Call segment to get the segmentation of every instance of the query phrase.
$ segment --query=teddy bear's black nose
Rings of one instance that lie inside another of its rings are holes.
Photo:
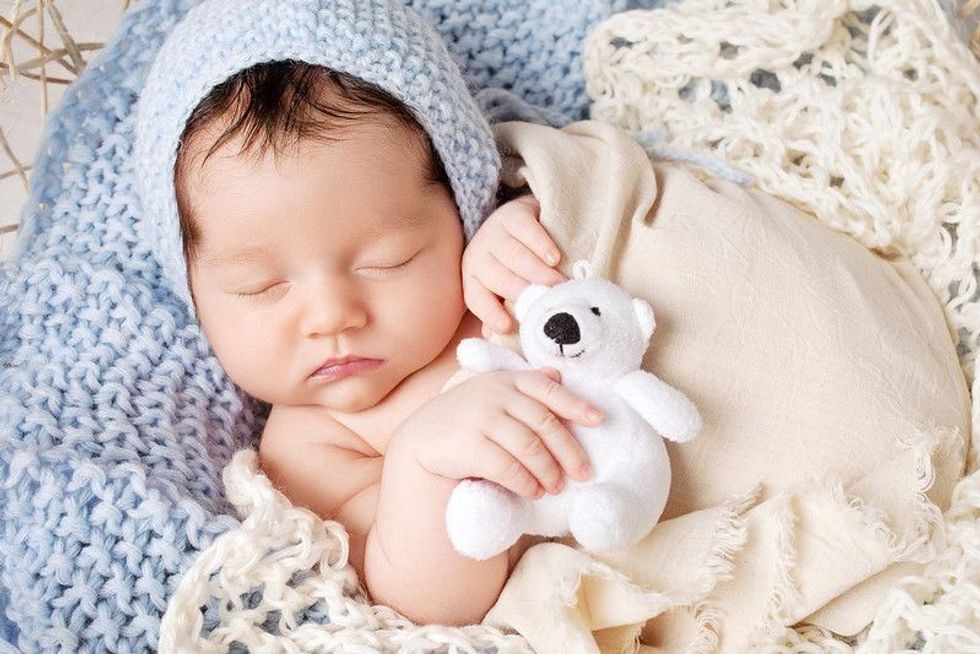
[[[544,333],[555,342],[560,345],[564,345],[577,343],[580,339],[580,331],[577,323],[573,316],[565,312],[561,312],[550,317],[544,325]]]

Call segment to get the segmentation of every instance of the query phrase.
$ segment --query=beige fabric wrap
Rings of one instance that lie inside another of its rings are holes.
[[[674,475],[664,519],[638,546],[614,556],[592,556],[561,542],[536,545],[525,554],[484,622],[520,631],[539,652],[652,651],[744,651],[766,640],[768,627],[807,621],[850,635],[866,625],[890,584],[929,553],[928,541],[962,471],[969,430],[969,397],[938,302],[910,264],[877,257],[857,243],[772,197],[720,181],[702,182],[680,167],[649,162],[642,148],[611,126],[587,121],[559,130],[523,123],[506,123],[495,128],[508,186],[528,185],[541,204],[541,222],[562,250],[565,273],[576,259],[588,259],[606,276],[653,305],[659,323],[643,366],[686,393],[701,410],[705,427],[698,439],[683,445],[668,443]]]

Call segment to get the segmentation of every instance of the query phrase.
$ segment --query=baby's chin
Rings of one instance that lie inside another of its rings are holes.
[[[393,380],[383,376],[358,375],[313,388],[306,388],[297,393],[278,395],[269,399],[272,405],[297,406],[318,406],[337,413],[357,413],[374,407],[384,400],[397,385],[400,380]]]
[[[371,388],[358,393],[348,392],[338,393],[331,397],[327,397],[316,403],[330,411],[343,414],[357,413],[375,407],[387,397],[392,388],[381,389]]]

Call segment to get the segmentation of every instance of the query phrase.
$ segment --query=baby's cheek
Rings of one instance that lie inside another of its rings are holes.
[[[249,395],[265,401],[272,401],[270,396],[277,394],[277,380],[286,380],[283,367],[289,356],[282,341],[281,326],[270,317],[253,316],[228,302],[217,302],[204,306],[199,306],[199,315],[202,328],[217,359],[228,376]]]
[[[403,289],[397,297],[397,308],[389,316],[390,324],[402,332],[402,339],[414,342],[416,347],[422,347],[427,351],[435,349],[437,354],[448,342],[454,334],[465,309],[459,276],[440,275],[427,277]]]
[[[430,276],[424,285],[417,287],[415,301],[418,305],[433,308],[443,307],[443,312],[453,313],[457,310],[461,310],[464,306],[461,270],[457,267],[451,270],[443,269],[439,274]],[[437,316],[421,316],[432,318]]]

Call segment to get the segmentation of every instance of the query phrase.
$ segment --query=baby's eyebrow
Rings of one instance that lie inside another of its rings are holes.
[[[424,212],[415,210],[409,211],[402,210],[389,213],[385,219],[384,226],[411,227],[418,226],[428,218]]]
[[[225,265],[242,264],[254,263],[267,257],[269,253],[268,247],[262,246],[252,246],[246,248],[228,253],[223,253],[208,257],[202,258],[201,264],[207,267],[213,267]]]
[[[393,217],[396,224],[401,227],[414,227],[418,226],[426,220],[426,216],[419,212],[398,212]]]
[[[387,214],[384,219],[376,222],[364,229],[364,239],[369,242],[378,238],[388,235],[394,231],[413,230],[422,226],[427,220],[427,215],[423,212],[411,211],[413,212],[398,211]]]

